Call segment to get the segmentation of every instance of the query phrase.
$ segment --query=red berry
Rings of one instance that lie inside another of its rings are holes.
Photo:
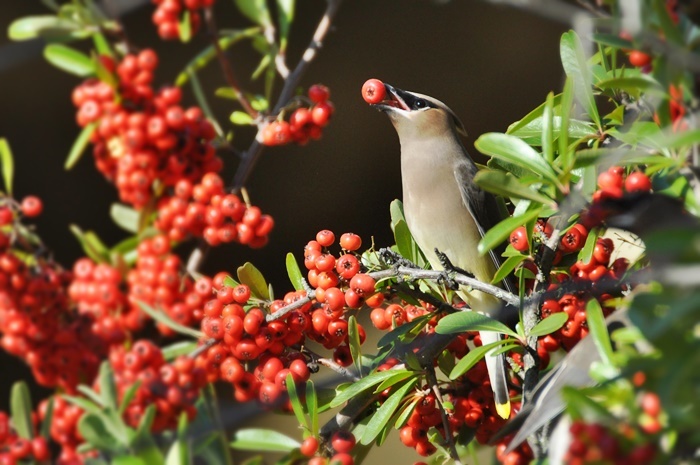
[[[648,192],[652,189],[652,185],[650,180],[648,176],[641,172],[636,171],[628,175],[625,181],[625,190],[628,192]]]
[[[358,250],[361,246],[362,242],[361,238],[357,234],[351,233],[344,233],[340,239],[340,244],[342,248],[348,251],[353,251]]]
[[[642,396],[641,401],[641,405],[644,412],[650,416],[654,418],[658,417],[661,411],[661,405],[659,397],[656,393],[647,392]]]
[[[27,196],[22,200],[21,205],[21,210],[24,215],[28,217],[35,217],[41,214],[43,207],[42,202],[39,197],[35,196]]]
[[[384,100],[386,95],[386,89],[384,85],[381,80],[375,79],[369,79],[363,84],[361,93],[363,98],[367,103],[372,104],[377,104]]]
[[[333,232],[329,230],[322,230],[317,233],[316,237],[316,241],[323,247],[328,247],[332,245],[335,241],[335,236]]]
[[[315,84],[310,87],[308,93],[309,98],[315,103],[319,103],[324,102],[328,100],[330,96],[329,88],[321,84]]]
[[[585,238],[580,229],[586,230],[582,226],[578,224],[571,228],[562,236],[559,247],[564,253],[568,253],[575,252],[579,250],[584,247],[585,242]]]
[[[309,436],[301,443],[300,450],[301,454],[307,457],[311,457],[315,454],[318,449],[319,443],[317,438],[313,436]]]
[[[529,246],[527,234],[526,227],[520,226],[511,233],[509,241],[517,251],[524,252],[529,250]]]
[[[333,105],[329,102],[322,102],[317,104],[313,107],[311,111],[312,121],[315,125],[322,127],[327,125],[334,110]]]
[[[334,433],[331,438],[331,444],[334,450],[339,453],[347,453],[351,451],[355,446],[356,440],[354,436],[351,432],[343,430],[339,430]]]
[[[628,58],[631,65],[638,67],[642,67],[646,66],[650,64],[652,59],[650,55],[638,50],[630,52]]]

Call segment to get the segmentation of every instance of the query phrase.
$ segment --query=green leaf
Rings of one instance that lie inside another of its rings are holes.
[[[294,19],[295,0],[277,0],[278,17],[280,41],[280,50],[283,54],[286,49],[290,29]]]
[[[553,94],[551,91],[547,96],[542,121],[543,122],[542,127],[541,139],[542,151],[545,159],[551,164],[554,159],[554,150],[553,143],[554,139],[553,130]]]
[[[400,255],[414,263],[418,263],[418,258],[420,255],[420,251],[409,230],[407,223],[403,220],[399,220],[394,225],[394,235],[397,248]]]
[[[42,421],[39,433],[40,436],[47,438],[50,436],[50,432],[53,419],[54,411],[55,397],[51,396],[48,401],[44,418]]]
[[[137,426],[137,430],[135,440],[137,440],[140,438],[152,438],[150,431],[154,421],[155,420],[156,410],[155,404],[150,404],[146,409],[143,414]]]
[[[376,372],[371,374],[353,383],[336,395],[336,396],[330,403],[330,407],[333,408],[340,406],[340,405],[366,390],[382,382],[386,379],[396,375],[396,370],[386,370],[388,371]]]
[[[162,348],[162,354],[165,360],[173,360],[179,356],[183,355],[187,355],[193,352],[198,346],[195,341],[178,341]]]
[[[417,378],[414,378],[395,391],[381,406],[374,414],[365,428],[359,443],[366,445],[370,444],[388,424],[392,416],[398,408],[400,403],[409,390],[418,382]]]
[[[250,262],[247,262],[236,270],[240,282],[249,286],[253,295],[259,299],[270,300],[269,290],[266,282],[261,272]]]
[[[594,229],[589,232],[587,237],[586,242],[581,250],[578,255],[577,259],[585,264],[590,263],[597,240],[599,233],[598,229]]]
[[[575,95],[590,118],[600,129],[601,125],[600,118],[592,91],[592,88],[590,72],[580,39],[573,30],[563,34],[560,43],[560,52],[562,64],[567,75],[571,77],[573,81]]]
[[[243,15],[245,15],[248,19],[257,24],[264,27],[271,25],[271,18],[265,0],[235,0],[236,5]]]
[[[519,138],[514,136],[500,133],[486,133],[479,137],[474,144],[479,151],[487,155],[498,158],[505,161],[529,170],[538,175],[557,184],[558,181],[553,169],[542,156],[525,142]]]
[[[519,226],[526,224],[530,221],[539,216],[542,207],[527,211],[523,215],[507,218],[500,222],[489,230],[480,241],[478,247],[479,254],[486,254],[487,252],[503,242],[510,235],[513,230]]]
[[[568,129],[565,131],[560,131],[558,141],[559,154],[558,161],[561,167],[563,167],[565,172],[568,173],[571,168],[571,151],[568,146],[569,140],[569,133],[571,109],[572,108],[574,95],[573,88],[573,82],[571,78],[567,77],[562,94],[562,97],[560,107],[560,126]]]
[[[378,394],[386,389],[391,387],[415,375],[412,371],[404,370],[395,370],[394,375],[384,380],[374,389],[374,393]],[[418,369],[420,369],[420,365],[418,362]]]
[[[97,126],[97,122],[92,122],[83,128],[73,144],[64,165],[65,170],[71,170],[79,160],[89,143],[92,135]]]
[[[564,135],[569,138],[576,139],[587,138],[591,138],[597,135],[597,131],[589,122],[567,118],[565,126],[563,123],[563,118],[559,116],[552,116],[552,129],[553,137],[560,137]],[[541,117],[530,122],[525,126],[515,131],[509,132],[508,134],[522,139],[529,145],[535,146],[542,145],[542,132],[544,125],[544,119]],[[566,131],[561,129],[566,127]]]
[[[303,275],[293,254],[290,251],[286,256],[286,267],[289,278],[295,290],[299,291],[304,289],[303,280]]]
[[[138,211],[126,205],[119,203],[113,203],[110,208],[110,215],[113,221],[120,227],[128,232],[136,234],[139,230],[140,216]]]
[[[248,113],[241,111],[233,111],[230,116],[230,120],[233,124],[238,125],[254,125],[254,120]]]
[[[112,433],[105,423],[102,417],[89,412],[83,414],[78,423],[78,430],[82,436],[86,441],[100,450],[111,451],[115,451],[119,449],[120,445],[118,440]]]
[[[132,400],[135,396],[141,384],[141,380],[137,380],[137,381],[131,384],[126,390],[123,395],[119,405],[118,411],[120,415],[123,415]]]
[[[31,439],[34,437],[33,430],[33,425],[31,417],[32,410],[32,404],[29,389],[25,381],[17,381],[12,386],[10,398],[10,407],[12,423],[17,434],[21,437],[27,439]]]
[[[182,43],[186,43],[190,41],[192,36],[192,30],[190,10],[189,9],[185,9],[180,19],[179,24],[178,30],[179,34],[179,38]]]
[[[58,17],[54,15],[43,15],[39,16],[31,16],[18,19],[12,22],[8,29],[8,35],[11,40],[18,41],[29,40],[41,37],[47,39],[67,39],[87,37],[90,33],[86,30],[82,30],[80,25],[70,20]]]
[[[294,439],[276,431],[267,429],[257,428],[239,429],[234,435],[234,439],[230,444],[232,448],[239,450],[260,450],[268,452],[290,452],[294,449],[299,447],[300,443]]]
[[[348,320],[348,344],[352,358],[357,369],[358,373],[362,373],[362,358],[360,338],[356,316],[351,315]]]
[[[291,373],[288,373],[285,382],[292,409],[296,417],[298,424],[302,425],[308,429],[308,423],[304,412],[304,408],[302,404],[301,405],[301,400],[298,394],[295,382]]]
[[[80,77],[87,77],[95,74],[95,64],[90,57],[75,49],[61,44],[49,44],[44,49],[44,57],[49,63],[62,70]]]
[[[109,261],[110,255],[108,249],[95,233],[91,231],[83,232],[77,225],[71,225],[70,230],[78,240],[87,256],[97,263],[104,263]]]
[[[83,410],[98,415],[102,415],[102,406],[98,402],[94,402],[82,397],[72,396],[63,394],[61,397],[73,404],[79,407]],[[101,402],[98,394],[93,392],[97,398],[97,401]],[[84,385],[79,386],[79,390],[80,392],[84,391],[80,388]]]
[[[186,412],[181,412],[178,423],[177,434],[177,438],[171,446],[167,454],[165,465],[189,465],[191,462],[191,451],[186,436],[188,421]]]
[[[558,312],[560,313],[555,313],[543,319],[531,329],[529,336],[534,337],[541,337],[550,334],[559,329],[568,321],[568,315],[564,312]]]
[[[100,392],[102,400],[102,404],[107,407],[110,407],[114,409],[118,408],[117,390],[111,365],[108,361],[104,361],[100,366],[98,378],[99,380]]]
[[[502,339],[493,343],[471,349],[457,364],[448,377],[453,380],[459,377],[468,371],[478,363],[490,350],[508,342],[506,339]]]
[[[506,132],[508,134],[512,134],[525,127],[530,123],[535,120],[541,118],[544,113],[544,109],[546,105],[546,101],[533,110],[525,116],[520,120],[516,122],[511,124],[508,128]],[[558,106],[562,96],[560,94],[553,97],[553,105]]]
[[[474,178],[474,182],[485,190],[504,197],[512,199],[528,199],[546,205],[553,205],[553,200],[534,189],[510,174],[501,171],[487,170],[480,170]]]
[[[638,76],[620,77],[613,78],[598,82],[596,86],[603,90],[621,90],[637,96],[642,92],[661,97],[665,97],[667,93],[658,81],[649,75],[642,75]]]
[[[111,462],[112,465],[150,465],[145,462],[141,458],[133,456],[119,456],[112,459]]]
[[[98,32],[92,34],[93,43],[95,44],[95,50],[99,55],[103,55],[108,56],[114,58],[115,55],[110,45],[109,41],[105,38],[104,34]]]
[[[0,138],[0,168],[2,172],[6,193],[12,195],[13,180],[14,174],[14,161],[11,149],[7,139],[3,138]]]
[[[510,257],[504,261],[495,274],[491,282],[491,284],[499,283],[512,273],[513,270],[523,261],[528,257],[523,254],[519,254]]]
[[[613,350],[602,309],[597,299],[591,298],[586,305],[586,319],[590,333],[601,356],[602,361],[606,364],[611,364],[613,354]]]
[[[463,311],[448,315],[439,320],[438,324],[435,328],[435,332],[439,334],[450,334],[461,333],[469,331],[492,331],[510,335],[516,338],[519,336],[515,332],[499,321],[477,312],[469,311]]]
[[[144,302],[138,302],[139,307],[152,318],[168,327],[178,333],[193,337],[197,339],[203,338],[204,334],[200,331],[180,324],[173,320],[163,312],[155,309]]]
[[[310,431],[313,436],[318,436],[319,428],[319,421],[318,414],[319,412],[317,395],[313,381],[307,379],[306,386],[306,403],[308,414],[310,418],[311,422],[311,427]]]

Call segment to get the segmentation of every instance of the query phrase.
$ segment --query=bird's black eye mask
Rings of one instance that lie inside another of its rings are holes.
[[[421,110],[429,108],[438,108],[434,103],[427,100],[406,92],[401,92],[401,97],[404,101],[407,106],[412,110]]]

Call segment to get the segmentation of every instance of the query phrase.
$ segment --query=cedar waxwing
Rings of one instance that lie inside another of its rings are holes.
[[[482,282],[490,283],[500,263],[493,250],[486,257],[478,253],[477,246],[484,233],[500,220],[495,198],[475,185],[473,181],[477,168],[461,142],[459,135],[466,135],[464,127],[452,110],[436,99],[420,94],[404,91],[385,84],[386,98],[373,106],[388,115],[399,136],[401,151],[401,164],[404,216],[414,239],[434,269],[444,269],[435,249],[444,253],[454,266],[466,271]],[[489,354],[485,357],[498,415],[509,418],[510,410],[504,355]],[[473,310],[485,313],[501,308],[499,300],[488,294],[472,290],[466,291],[461,290],[457,293]],[[481,342],[485,345],[500,339],[498,332],[480,332]],[[508,283],[504,281],[505,288],[513,292]]]

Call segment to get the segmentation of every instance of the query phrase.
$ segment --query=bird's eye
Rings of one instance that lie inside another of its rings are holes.
[[[428,103],[424,100],[419,99],[415,101],[413,106],[415,110],[416,109],[422,109],[428,107]]]

